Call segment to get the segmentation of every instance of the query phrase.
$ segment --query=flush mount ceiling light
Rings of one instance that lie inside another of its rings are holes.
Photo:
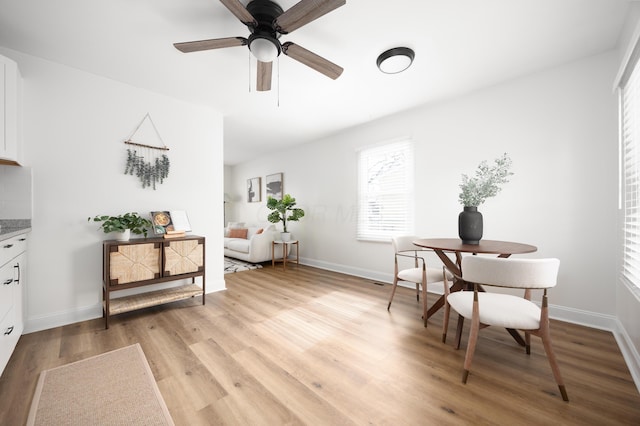
[[[397,47],[388,50],[379,55],[377,59],[377,66],[383,73],[392,74],[398,73],[404,71],[411,65],[415,55],[414,51],[412,49],[405,47]]]

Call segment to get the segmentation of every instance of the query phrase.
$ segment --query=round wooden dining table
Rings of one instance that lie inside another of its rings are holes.
[[[413,245],[433,250],[443,263],[448,270],[454,275],[454,281],[450,291],[458,291],[464,288],[463,272],[461,268],[462,253],[479,254],[495,254],[497,257],[506,258],[514,254],[522,254],[531,253],[537,251],[537,247],[532,245],[514,242],[490,240],[480,240],[479,244],[475,245],[469,244],[463,244],[461,240],[457,238],[430,238],[426,239],[417,239],[413,241]],[[444,305],[444,294],[427,310],[427,319]],[[525,346],[524,340],[516,330],[511,329],[507,329],[508,331],[519,344]],[[457,345],[459,346],[461,332],[463,320],[459,318],[456,336]],[[456,258],[453,259],[446,253],[453,253]]]
[[[537,251],[537,246],[514,242],[487,240],[480,240],[480,243],[476,245],[468,244],[463,244],[461,240],[457,238],[431,238],[427,239],[418,239],[413,241],[413,244],[420,247],[432,249],[439,257],[450,272],[456,276],[462,276],[460,266],[462,253],[483,254],[495,254],[499,257],[505,258],[515,254],[520,254],[531,253]],[[455,253],[455,263],[445,253]]]

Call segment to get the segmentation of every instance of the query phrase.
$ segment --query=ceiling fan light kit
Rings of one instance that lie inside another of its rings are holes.
[[[279,42],[266,37],[257,36],[249,38],[249,48],[252,54],[258,61],[265,62],[271,62],[277,58],[282,50]]]
[[[184,53],[214,49],[248,45],[250,52],[258,61],[258,74],[256,87],[258,91],[266,91],[271,89],[271,70],[273,61],[282,53],[301,63],[330,78],[335,79],[341,75],[343,68],[314,53],[291,42],[282,43],[278,40],[282,34],[288,34],[296,29],[301,27],[345,4],[347,0],[301,0],[285,12],[278,4],[270,0],[251,0],[246,7],[238,0],[220,0],[222,4],[248,28],[251,34],[248,38],[240,37],[231,37],[178,43],[174,43],[174,47]]]
[[[377,66],[383,73],[390,74],[395,74],[406,70],[413,62],[415,55],[414,51],[412,49],[405,47],[397,47],[388,50],[379,55],[377,59]]]

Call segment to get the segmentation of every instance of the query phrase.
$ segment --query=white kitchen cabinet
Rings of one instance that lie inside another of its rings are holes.
[[[27,256],[27,234],[22,234],[0,242],[0,374],[3,372],[24,329],[23,306],[24,289],[26,284]]]
[[[0,164],[10,164],[19,165],[21,162],[21,140],[22,136],[21,131],[21,113],[22,79],[17,64],[12,60],[4,56],[0,55]]]

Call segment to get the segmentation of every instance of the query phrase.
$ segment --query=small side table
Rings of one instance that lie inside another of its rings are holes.
[[[294,263],[299,264],[299,241],[297,240],[286,241],[278,240],[274,240],[272,243],[272,265],[274,268],[276,262],[283,262],[283,269],[286,270],[287,263]],[[289,246],[296,246],[296,254],[295,259],[288,259],[289,250]],[[282,259],[276,259],[276,245],[282,245]]]

